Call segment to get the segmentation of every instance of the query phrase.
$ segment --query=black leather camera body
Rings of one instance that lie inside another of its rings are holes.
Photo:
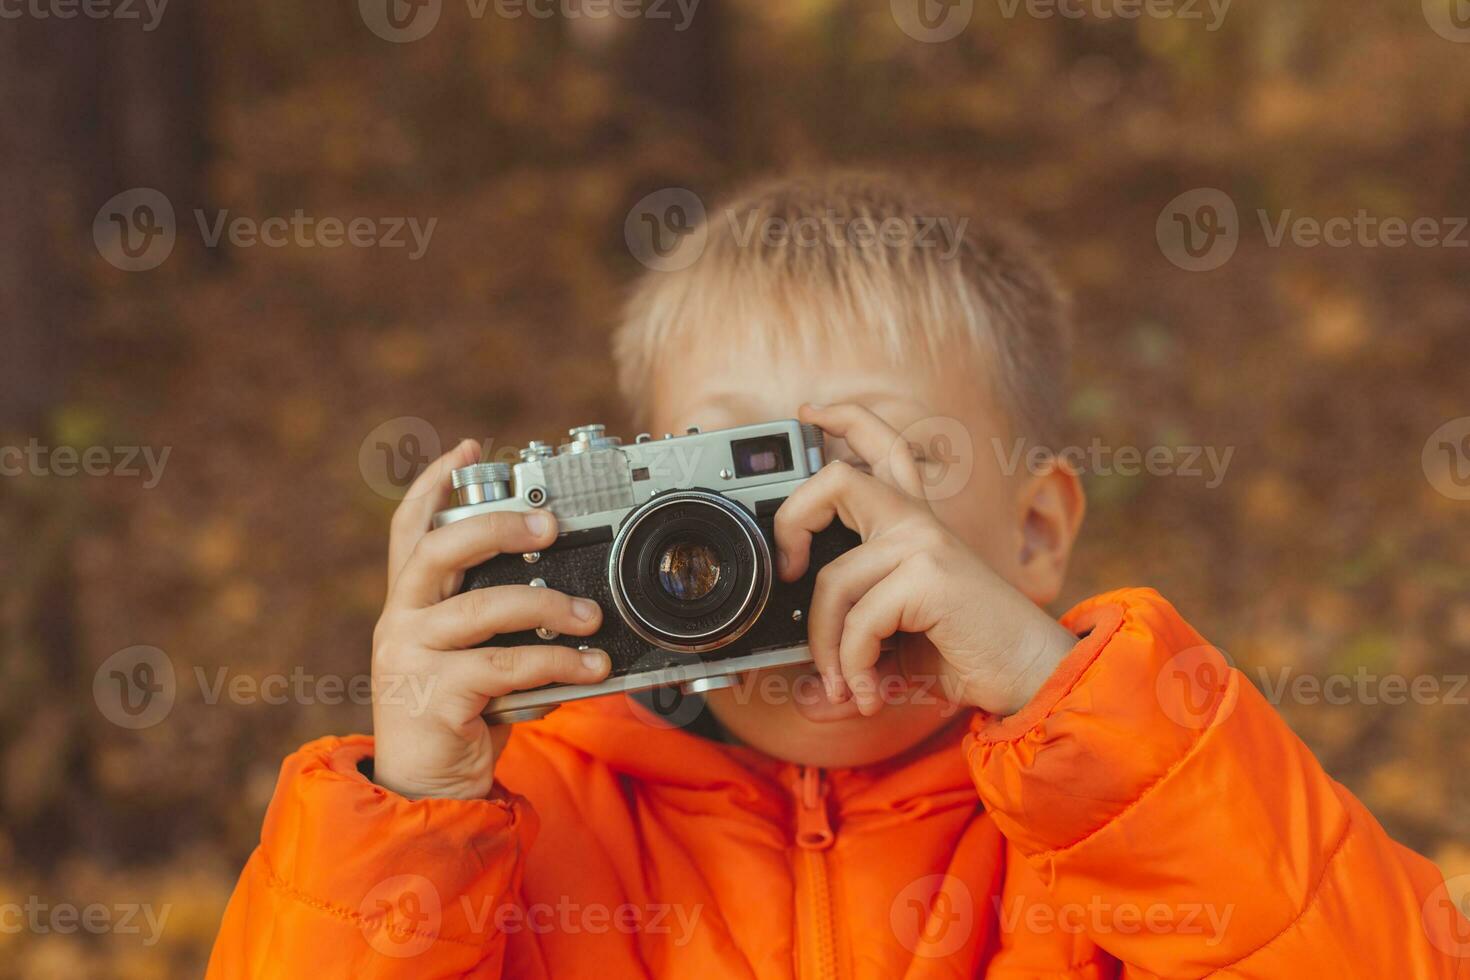
[[[774,514],[788,496],[825,464],[822,432],[815,427],[788,420],[654,439],[645,434],[626,447],[597,424],[570,429],[571,441],[558,449],[532,442],[513,470],[505,463],[481,463],[454,471],[457,505],[436,515],[436,527],[494,510],[549,509],[559,518],[559,539],[543,552],[501,555],[467,571],[461,590],[516,584],[546,587],[595,600],[604,611],[602,628],[589,638],[566,638],[546,629],[497,635],[489,645],[568,644],[600,648],[610,655],[613,667],[607,680],[594,685],[551,685],[492,699],[485,712],[493,723],[530,720],[571,699],[678,685],[688,694],[732,686],[744,671],[807,662],[806,617],[817,571],[861,540],[837,521],[813,538],[809,570],[797,582],[783,583],[774,574]]]

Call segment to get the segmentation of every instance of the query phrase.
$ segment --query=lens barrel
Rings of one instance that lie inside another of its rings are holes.
[[[664,492],[628,514],[615,536],[608,558],[609,584],[616,608],[630,629],[651,644],[674,652],[700,653],[718,649],[738,639],[756,622],[769,597],[772,581],[771,558],[767,542],[751,514],[744,507],[713,491],[695,489]]]

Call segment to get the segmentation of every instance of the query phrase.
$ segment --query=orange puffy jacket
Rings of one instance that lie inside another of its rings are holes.
[[[484,801],[406,800],[373,784],[359,770],[373,752],[368,737],[325,738],[287,759],[261,837],[229,904],[209,967],[209,977],[904,978],[1305,977],[1470,978],[1470,931],[1434,865],[1393,842],[1358,801],[1327,775],[1266,702],[1153,591],[1127,590],[1092,599],[1064,619],[1083,639],[1026,710],[1005,719],[977,715],[904,757],[859,770],[824,771],[794,766],[658,724],[621,696],[564,707],[543,721],[517,727],[496,768],[505,792]]]

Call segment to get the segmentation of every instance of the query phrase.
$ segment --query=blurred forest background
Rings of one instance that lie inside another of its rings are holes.
[[[576,0],[546,18],[497,16],[448,0],[427,37],[393,44],[369,27],[371,3],[177,2],[148,32],[136,21],[22,17],[0,20],[0,445],[169,449],[162,477],[22,475],[0,479],[0,902],[147,903],[171,910],[156,946],[135,935],[0,934],[0,976],[198,976],[233,881],[254,843],[282,756],[308,738],[369,728],[369,707],[296,697],[281,705],[206,696],[194,676],[366,675],[393,496],[359,466],[370,433],[400,417],[422,418],[447,446],[467,435],[517,445],[592,419],[630,435],[606,362],[612,312],[639,265],[623,238],[630,207],[658,188],[687,187],[708,201],[751,176],[803,166],[863,164],[936,172],[965,182],[1036,230],[1076,295],[1080,335],[1071,419],[1084,444],[1236,447],[1225,480],[1092,475],[1091,508],[1068,599],[1131,583],[1157,586],[1242,667],[1323,676],[1360,670],[1451,678],[1470,672],[1470,503],[1437,490],[1420,459],[1431,432],[1470,411],[1470,253],[1461,247],[1271,247],[1253,214],[1455,216],[1470,214],[1470,48],[1434,0],[1238,0],[1213,31],[1211,18],[1037,17],[979,0],[964,31],[942,42],[914,38],[885,0],[702,0],[690,21],[575,17]],[[1287,720],[1393,833],[1455,875],[1470,872],[1470,707],[1352,702],[1281,704]],[[193,209],[244,215],[438,219],[428,250],[204,246]],[[1235,257],[1214,271],[1188,272],[1169,262],[1154,234],[1161,210],[1179,194],[1209,186],[1229,193],[1244,225]],[[123,272],[94,244],[93,218],[112,196],[137,186],[159,189],[178,211],[176,249],[157,269]],[[137,731],[111,723],[93,697],[94,674],[113,653],[139,644],[164,650],[177,673],[177,698],[166,719]]]

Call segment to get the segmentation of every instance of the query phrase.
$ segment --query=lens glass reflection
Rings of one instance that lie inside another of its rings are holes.
[[[659,584],[668,595],[682,601],[696,601],[710,594],[720,580],[720,559],[714,548],[704,542],[686,539],[671,542],[660,555],[658,566]]]

